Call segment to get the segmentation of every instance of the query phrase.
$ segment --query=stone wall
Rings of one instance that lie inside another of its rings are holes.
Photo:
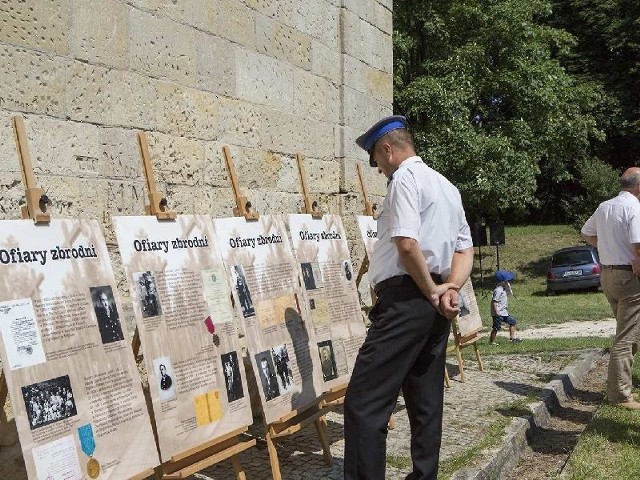
[[[296,151],[304,155],[309,188],[323,210],[342,214],[349,230],[356,267],[363,257],[352,216],[363,208],[355,167],[357,160],[366,165],[367,156],[354,145],[355,137],[381,116],[392,112],[392,0],[0,0],[0,219],[17,218],[24,193],[10,118],[18,113],[24,117],[37,182],[54,202],[51,212],[54,217],[86,216],[102,221],[108,241],[113,246],[112,215],[143,214],[146,194],[135,131],[147,130],[159,190],[166,194],[171,208],[180,213],[207,213],[217,216],[231,216],[234,202],[221,151],[222,145],[229,145],[234,158],[241,188],[260,213],[297,213],[303,204],[295,161]],[[363,169],[370,194],[378,203],[385,190],[385,180],[369,167]]]

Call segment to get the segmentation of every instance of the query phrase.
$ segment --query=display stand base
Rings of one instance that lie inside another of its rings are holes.
[[[302,409],[294,411],[278,420],[267,425],[265,438],[267,444],[272,472],[272,476],[273,480],[282,480],[276,446],[277,441],[290,436],[296,433],[309,424],[314,422],[323,451],[325,462],[330,466],[333,462],[330,450],[330,445],[327,430],[326,413],[332,410],[333,406],[325,404],[324,395],[316,402]]]

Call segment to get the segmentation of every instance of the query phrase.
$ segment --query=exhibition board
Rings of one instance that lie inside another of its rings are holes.
[[[295,214],[288,217],[289,227],[294,253],[302,275],[303,296],[316,341],[314,353],[320,361],[324,391],[347,384],[349,380],[358,351],[366,335],[366,331],[359,300],[351,258],[341,217],[337,215],[327,214],[315,219],[311,214]]]
[[[214,219],[214,228],[227,271],[237,310],[244,332],[249,358],[255,375],[266,424],[270,424],[317,401],[322,391],[321,373],[315,336],[302,305],[303,299],[296,265],[282,215],[262,215],[256,220],[248,221],[242,217]]]
[[[155,216],[119,216],[112,219],[131,296],[134,314],[141,341],[148,379],[161,458],[165,462],[180,453],[251,424],[252,418],[243,360],[225,271],[210,217],[203,215],[178,215],[175,221],[158,221]]]
[[[123,311],[104,237],[97,222],[88,220],[54,220],[46,224],[36,224],[31,220],[0,220],[0,353],[28,477],[35,479],[82,479],[86,478],[121,479],[135,477],[157,466],[159,461],[138,370],[129,345]]]

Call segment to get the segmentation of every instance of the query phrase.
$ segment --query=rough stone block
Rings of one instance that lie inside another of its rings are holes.
[[[192,26],[210,33],[215,33],[217,20],[220,8],[220,0],[200,0],[178,1],[146,0],[140,3],[146,3],[161,15],[165,16],[176,22]]]
[[[277,2],[270,0],[244,0],[245,4],[252,9],[262,14],[272,18],[282,23],[290,26],[294,26],[297,13],[296,13],[299,6],[299,0],[281,0]]]
[[[39,113],[57,116],[64,116],[64,97],[68,87],[68,79],[71,62],[61,57],[52,57],[46,54],[28,51],[21,48],[6,45],[0,47],[0,63],[3,67],[0,71],[0,108],[17,111]]]
[[[11,118],[16,115],[16,113],[0,109],[0,179],[4,176],[5,173],[20,173],[20,165],[15,142]],[[21,177],[18,174],[19,181]]]
[[[343,55],[344,67],[344,84],[381,102],[386,102],[390,104],[393,102],[393,77],[391,73],[376,69],[349,55]]]
[[[200,186],[191,187],[191,186],[168,184],[163,187],[169,201],[170,208],[180,214],[207,214],[217,217],[228,217],[233,216],[233,209],[234,205],[232,196],[226,194],[223,189]]]
[[[256,20],[256,41],[257,51],[279,59],[289,64],[308,70],[311,68],[311,42],[310,38],[299,31],[261,15],[257,15]]]
[[[92,0],[73,0],[71,11],[72,15],[71,30],[71,53],[74,57],[94,63],[100,63],[121,68],[125,66],[126,51],[128,34],[127,29],[127,7],[115,0],[96,1]]]
[[[251,49],[255,49],[256,41],[254,18],[254,12],[249,8],[241,0],[218,0],[218,4],[216,13],[216,19],[215,34]]]
[[[339,123],[340,92],[338,87],[330,82],[323,78],[300,69],[294,70],[294,101],[293,112],[305,118],[309,117],[318,120],[322,120],[335,123]]]
[[[214,141],[204,141],[204,148],[203,177],[203,184],[209,187],[224,188],[228,188],[229,192],[228,196],[232,198],[231,187],[231,183],[229,179],[227,168],[222,149],[226,143]]]
[[[356,14],[348,10],[342,10],[342,18],[343,26],[342,31],[344,35],[343,44],[345,53],[363,61],[373,67],[392,74],[393,68],[392,49],[388,47],[391,43],[391,36],[357,16]]]
[[[117,128],[100,128],[100,143],[103,147],[102,156],[102,161],[100,162],[101,176],[138,181],[145,181],[142,159],[138,143],[136,130]]]
[[[112,69],[76,61],[69,67],[69,87],[65,91],[65,110],[70,118],[77,121],[87,121],[107,125],[129,126],[138,128],[149,129],[155,126],[154,112],[157,93],[154,80],[136,73]]]
[[[25,0],[21,1],[9,0],[1,0],[0,5],[0,41],[62,55],[68,53],[69,8],[69,0]]]
[[[148,134],[149,148],[152,159],[156,181],[169,184],[194,186],[201,185],[203,181],[204,159],[204,146],[203,141],[152,132]]]
[[[327,79],[337,85],[342,84],[342,73],[341,64],[342,60],[341,55],[337,50],[332,49],[321,43],[315,40],[312,40],[311,47],[311,72]]]
[[[200,32],[197,33],[197,63],[198,87],[211,92],[229,96],[235,96],[236,76],[236,68],[235,52],[237,47],[228,40],[219,38]]]
[[[376,1],[367,2],[363,2],[360,0],[345,0],[344,3],[345,8],[351,11],[364,20],[388,34],[391,35],[393,30],[392,13],[392,0],[380,3]]]
[[[304,8],[297,8],[294,27],[301,32],[320,41],[334,50],[338,50],[339,40],[339,17],[340,9],[330,2],[323,0],[318,0],[311,2],[304,2]]]
[[[282,152],[299,152],[306,156],[328,160],[333,158],[334,147],[333,142],[333,124],[309,119],[302,119],[296,115],[274,111],[266,111],[265,129],[266,137],[266,148]]]
[[[161,18],[148,13],[132,9],[129,14],[129,24],[130,40],[127,58],[127,64],[133,70],[154,76],[167,78],[178,82],[183,85],[194,86],[197,82],[196,30],[165,18]]]
[[[21,206],[25,204],[25,190],[21,178],[21,173],[16,171],[8,172],[0,169],[0,197],[2,200],[0,203],[0,220],[16,219],[21,218]]]
[[[169,133],[210,140],[216,140],[219,136],[219,102],[216,94],[180,86],[172,83],[158,82],[156,87],[157,97],[153,109],[157,115],[155,124],[159,130]]]
[[[225,142],[229,144],[245,146],[255,146],[264,145],[267,138],[267,132],[265,123],[266,113],[265,107],[242,101],[225,99],[220,100],[220,125],[221,133],[220,138]]]
[[[236,65],[237,79],[236,92],[239,99],[257,103],[270,105],[283,110],[291,108],[293,104],[293,68],[285,62],[254,52],[243,50],[236,52]]]
[[[370,167],[367,162],[356,160],[349,158],[340,159],[342,178],[341,190],[347,192],[355,193],[361,196],[361,188],[357,172],[356,162],[360,162],[364,182],[371,202],[381,204],[380,199],[386,195],[386,187],[387,179],[383,174],[379,173],[377,168]]]
[[[303,158],[305,172],[308,191],[312,196],[316,197],[320,194],[327,195],[338,194],[340,190],[340,174],[341,172],[339,162],[332,160],[330,161],[312,158]],[[297,184],[301,185],[299,179]],[[302,190],[300,185],[299,191]]]

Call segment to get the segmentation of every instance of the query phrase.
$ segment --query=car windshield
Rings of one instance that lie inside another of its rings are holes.
[[[552,267],[560,267],[567,266],[582,265],[589,264],[594,262],[591,252],[586,250],[578,250],[576,251],[569,251],[556,253],[553,257],[552,262]]]

